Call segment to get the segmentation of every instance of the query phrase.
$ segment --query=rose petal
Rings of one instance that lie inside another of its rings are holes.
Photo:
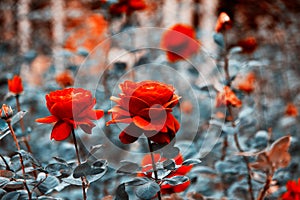
[[[80,126],[80,127],[85,133],[90,134],[92,133],[92,130],[95,126],[95,124],[90,125],[92,124],[82,124],[78,126]]]
[[[129,144],[135,142],[138,138],[139,137],[135,137],[131,135],[127,134],[127,132],[126,128],[120,133],[119,137],[120,141],[124,144]],[[137,134],[136,132],[135,134]]]
[[[146,131],[161,131],[164,127],[164,122],[157,121],[157,124],[151,123],[146,120],[143,118],[139,116],[136,116],[132,118],[134,124],[140,128]]]
[[[166,133],[158,132],[158,133],[151,137],[149,137],[150,140],[156,143],[161,144],[169,144],[171,140],[173,137],[171,138],[169,134],[170,133]]]
[[[58,118],[54,116],[46,116],[48,117],[40,118],[39,118],[34,121],[41,123],[51,123],[59,121],[58,120]]]
[[[58,121],[54,126],[52,130],[51,137],[51,139],[53,139],[57,141],[61,141],[67,139],[69,136],[71,132],[72,127],[69,123],[62,121]]]

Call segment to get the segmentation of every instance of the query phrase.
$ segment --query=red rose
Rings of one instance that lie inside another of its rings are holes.
[[[12,78],[14,79],[9,79],[8,82],[8,88],[10,92],[16,95],[17,95],[23,92],[23,88],[22,81],[21,77],[17,75],[16,75]]]
[[[76,128],[78,126],[85,132],[90,134],[92,129],[96,125],[90,120],[97,120],[101,118],[104,114],[102,110],[94,110],[92,109],[96,103],[96,99],[92,97],[91,92],[80,88],[67,88],[69,89],[58,90],[50,93],[46,95],[46,103],[47,107],[51,114],[52,115],[47,117],[36,119],[36,122],[43,123],[51,123],[55,122],[51,135],[51,139],[54,139],[59,141],[68,138],[71,132],[72,128]]]
[[[74,83],[74,79],[72,75],[69,71],[65,71],[61,73],[56,76],[55,79],[58,85],[59,85],[63,88],[65,88],[73,85]]]
[[[232,25],[232,22],[230,18],[225,12],[221,12],[217,20],[215,28],[215,31],[219,33],[220,32],[224,31],[225,30],[231,29]]]
[[[242,103],[235,94],[230,88],[231,87],[225,86],[223,91],[218,93],[216,99],[216,107],[225,106],[226,106],[230,105],[234,107],[238,107],[242,106]]]
[[[288,181],[286,185],[287,189],[287,190],[282,196],[282,200],[300,200],[300,179],[299,177],[298,182],[296,181],[291,181],[293,180]]]
[[[255,78],[255,74],[251,72],[245,77],[245,79],[243,81],[238,84],[238,89],[244,92],[249,94],[254,91],[255,87],[254,88]]]
[[[298,110],[296,106],[297,105],[295,105],[292,103],[288,103],[285,110],[285,113],[287,116],[296,117],[298,116]]]
[[[144,81],[137,83],[129,81],[125,81],[124,83],[120,84],[121,94],[119,94],[119,98],[115,97],[110,98],[118,104],[108,111],[112,113],[112,120],[106,123],[107,125],[115,123],[126,123],[130,125],[122,131],[119,136],[121,142],[127,144],[132,143],[137,140],[139,136],[143,133],[152,141],[158,143],[169,143],[174,137],[180,126],[178,122],[171,113],[173,108],[178,102],[179,97],[174,93],[174,89],[172,86],[156,81]]]
[[[242,53],[246,53],[250,54],[254,52],[256,50],[257,46],[257,42],[255,38],[253,37],[248,37],[246,38],[245,38],[241,40],[238,42],[238,46],[242,47]]]
[[[199,47],[199,43],[196,39],[196,34],[195,30],[191,26],[183,24],[176,24],[168,30],[163,34],[161,44],[162,48],[166,49],[167,51],[167,59],[171,62],[176,62],[176,61],[188,58],[194,54],[198,52]]]
[[[190,180],[189,180],[177,185],[171,185],[163,181],[162,180],[161,189],[161,193],[164,194],[178,193],[184,191],[190,184]],[[165,177],[163,178],[169,178],[177,176],[183,176],[185,175],[192,169],[193,165],[187,165],[189,166],[182,165],[183,161],[183,157],[180,153],[174,160],[176,164],[177,165],[181,165],[180,167],[173,171]],[[137,175],[141,177],[145,176],[149,178],[153,178],[153,175],[151,171],[153,170],[152,165],[152,161],[150,153],[143,158],[142,163],[142,172],[144,173],[140,173]],[[162,157],[158,154],[154,154],[154,162],[157,163],[162,163],[168,159]]]
[[[132,14],[133,12],[138,10],[142,10],[146,9],[146,5],[144,1],[145,0],[119,0],[119,2],[115,4],[111,5],[110,9],[110,13],[119,15],[117,14],[126,13],[128,15]]]

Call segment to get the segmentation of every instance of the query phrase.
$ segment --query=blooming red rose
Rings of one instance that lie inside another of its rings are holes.
[[[249,94],[249,93],[253,92],[253,91],[255,87],[254,88],[255,78],[255,74],[253,73],[249,73],[245,78],[243,81],[238,84],[238,89],[244,92]]]
[[[234,107],[239,107],[243,104],[242,103],[237,97],[234,92],[229,88],[231,87],[225,86],[223,91],[218,93],[216,99],[216,107],[222,106],[226,106],[230,105]]]
[[[111,5],[110,9],[110,13],[118,15],[124,13],[126,13],[128,15],[132,14],[135,11],[139,10],[143,10],[147,7],[144,1],[145,0],[119,0],[119,2],[115,4]]]
[[[219,33],[220,32],[224,31],[225,30],[231,29],[232,25],[232,22],[230,18],[225,12],[222,12],[220,13],[215,26],[215,31]]]
[[[292,103],[288,103],[287,107],[286,105],[285,114],[288,116],[294,117],[298,116],[298,110],[296,106]]]
[[[90,134],[92,129],[96,125],[90,120],[98,120],[103,116],[104,112],[101,110],[93,110],[93,108],[96,103],[96,99],[92,97],[91,92],[80,88],[66,88],[68,89],[58,90],[50,93],[46,95],[46,103],[47,107],[51,114],[52,115],[47,117],[36,119],[36,122],[43,123],[51,123],[55,122],[51,135],[51,139],[54,139],[58,141],[66,139],[70,135],[72,128],[76,128],[78,126],[85,132]]]
[[[296,181],[291,180],[287,182],[286,187],[287,187],[287,191],[282,195],[282,200],[300,200],[300,179],[299,177],[298,182]]]
[[[246,53],[250,54],[254,52],[256,50],[257,46],[257,42],[255,38],[253,37],[248,37],[243,39],[238,42],[238,47],[239,45],[242,49],[242,53]]]
[[[115,97],[110,98],[118,104],[108,112],[112,113],[112,120],[106,123],[107,125],[115,123],[125,123],[129,124],[119,135],[121,142],[127,144],[132,143],[138,139],[143,133],[152,141],[161,144],[170,142],[174,137],[180,126],[178,122],[172,114],[172,108],[178,103],[179,97],[174,93],[174,89],[172,86],[156,81],[151,81],[149,80],[136,83],[130,81],[126,81],[119,86],[122,92],[119,96],[119,98]]]
[[[182,165],[183,161],[183,157],[180,153],[176,158],[174,158],[175,163],[180,166],[180,167],[171,172],[165,177],[163,178],[171,178],[177,176],[183,176],[185,175],[192,169],[193,165]],[[184,191],[190,184],[190,180],[188,180],[184,182],[177,185],[171,185],[166,182],[162,181],[161,188],[161,193],[164,194],[178,193]],[[143,176],[151,178],[153,178],[152,169],[153,171],[152,165],[152,161],[151,156],[152,155],[148,154],[143,158],[141,165],[142,163],[142,173],[139,173],[138,176],[143,177]],[[156,164],[161,163],[161,164],[168,159],[165,158],[160,156],[160,154],[154,154],[154,161]]]
[[[177,24],[173,26],[163,34],[161,42],[161,45],[163,49],[167,50],[167,59],[171,62],[176,62],[176,61],[188,58],[194,54],[198,52],[200,43],[197,41],[196,37],[196,33],[193,27],[183,24]]]
[[[16,95],[17,95],[23,92],[23,88],[22,81],[21,77],[17,75],[16,75],[12,78],[14,79],[9,79],[8,82],[8,90],[12,93]]]

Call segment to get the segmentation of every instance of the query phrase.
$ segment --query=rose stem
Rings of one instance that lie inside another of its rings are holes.
[[[227,39],[226,32],[224,32],[224,50],[225,48],[224,57],[224,66],[225,78],[227,82],[227,84],[230,88],[231,82],[231,81],[228,68],[229,64],[228,54],[227,45]],[[221,160],[225,160],[228,144],[228,140],[227,135],[225,135],[223,141],[222,153]]]
[[[251,177],[251,171],[248,157],[244,156],[242,156],[245,164],[246,164],[247,170],[247,182],[249,187],[248,190],[249,191],[251,200],[254,200],[253,190],[252,186]],[[244,151],[241,146],[238,139],[238,133],[234,133],[234,139],[236,146],[239,151],[240,152],[244,152]],[[227,106],[229,114],[231,119],[231,123],[233,127],[236,127],[236,125],[234,121],[232,110],[230,105],[228,106]]]
[[[11,125],[11,122],[9,118],[7,121],[6,119],[7,124],[12,135],[14,141],[17,148],[20,159],[21,166],[23,178],[24,178],[24,183],[23,181],[24,186],[26,189],[28,193],[28,196],[29,200],[31,200],[31,193],[27,185],[25,174],[25,167],[24,165],[22,156],[20,150],[21,150],[19,145],[18,142],[17,138],[13,129]]]
[[[28,140],[27,136],[26,135],[21,139],[23,139],[23,143],[24,142],[26,147],[28,151],[28,152],[32,154],[31,148],[29,143]],[[16,95],[16,103],[18,112],[22,111],[21,110],[21,108],[19,100],[19,95]],[[22,132],[25,133],[25,128],[23,118],[20,119],[20,124]],[[37,177],[37,175],[36,171],[33,171],[33,174],[36,180]],[[32,165],[32,166],[35,170],[36,166],[33,164]]]
[[[153,170],[154,172],[155,180],[157,183],[158,179],[158,178],[156,166],[154,158],[152,144],[149,138],[147,138],[148,142],[148,144],[151,156]],[[158,199],[161,200],[161,194],[159,190],[157,194],[158,195]]]
[[[228,57],[227,40],[227,36],[225,31],[224,33],[224,46],[225,50],[224,57],[224,67],[225,77],[227,82],[227,86],[231,87],[231,80],[229,72],[229,61]],[[249,159],[247,157],[243,156],[243,159],[246,165],[248,174],[247,176],[247,180],[249,188],[248,190],[249,190],[251,200],[254,200],[253,190],[252,186],[251,177],[251,171],[249,163]],[[238,138],[238,133],[236,133],[235,132],[234,137],[235,144],[240,153],[241,152],[244,152],[240,145]],[[230,116],[229,117],[231,121],[233,127],[236,127],[236,125],[234,121],[234,118],[232,110],[230,105],[228,105],[227,108]],[[227,137],[225,135],[226,139],[226,141],[224,137],[223,146],[222,152],[223,154],[222,158],[225,159],[226,153],[226,149],[228,145]]]
[[[78,149],[76,137],[74,129],[72,127],[72,135],[75,148],[77,159],[79,166],[81,163],[80,157],[79,155],[79,151]],[[87,198],[85,187],[86,187],[85,184],[85,177],[81,177],[82,186],[83,198],[84,200],[88,199]]]
[[[267,192],[267,191],[269,188],[273,178],[273,172],[274,174],[273,170],[274,172],[273,168],[271,173],[269,172],[267,172],[266,177],[265,185],[264,186],[260,192],[257,198],[257,200],[263,200]],[[269,161],[268,157],[267,160]]]

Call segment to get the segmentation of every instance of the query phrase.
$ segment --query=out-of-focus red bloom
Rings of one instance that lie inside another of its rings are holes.
[[[23,88],[22,81],[21,77],[17,75],[16,74],[13,78],[8,80],[8,87],[9,91],[15,95],[18,95],[23,92]]]
[[[248,37],[243,39],[238,42],[238,47],[239,45],[242,49],[242,53],[246,53],[250,54],[254,52],[256,50],[257,46],[257,42],[255,38],[253,37]]]
[[[217,20],[215,27],[215,31],[219,33],[220,32],[231,29],[232,25],[232,22],[230,18],[225,12],[221,12]]]
[[[292,103],[288,103],[287,107],[286,105],[285,113],[287,116],[291,116],[294,117],[298,116],[298,110],[296,106]]]
[[[167,59],[171,62],[177,62],[175,61],[186,59],[198,52],[200,44],[196,39],[196,33],[193,27],[183,24],[177,24],[173,26],[163,34],[162,38],[161,43],[162,48],[167,50]]]
[[[234,92],[229,88],[231,87],[225,86],[223,91],[218,93],[216,99],[216,107],[225,106],[231,105],[231,106],[235,107],[239,107],[243,104],[242,103],[237,97]]]
[[[126,123],[130,125],[120,133],[119,137],[122,143],[127,144],[132,143],[137,140],[142,133],[152,141],[159,144],[168,143],[173,139],[180,126],[180,125],[176,119],[172,114],[172,108],[178,103],[179,97],[174,92],[175,89],[171,86],[160,82],[147,80],[148,81],[136,82],[126,81],[118,86],[122,91],[118,98],[112,96],[111,100],[117,103],[109,112],[112,113],[112,120],[106,123],[107,125],[115,123]]]
[[[52,115],[47,117],[36,119],[36,122],[43,123],[55,123],[51,134],[51,138],[60,141],[66,139],[70,135],[72,128],[76,128],[78,126],[85,132],[91,134],[92,129],[95,125],[91,120],[97,120],[101,118],[104,114],[102,110],[93,110],[93,108],[96,103],[96,99],[92,97],[91,92],[80,88],[66,88],[68,89],[58,90],[50,93],[46,95],[46,103],[47,107],[51,114]]]
[[[72,75],[69,71],[65,71],[61,73],[56,76],[55,79],[57,83],[58,84],[63,88],[71,86],[73,86],[74,82],[74,79]]]
[[[300,178],[299,178],[297,183],[296,179],[295,181],[291,180],[287,182],[286,187],[287,187],[287,191],[282,195],[282,200],[300,200]]]
[[[181,165],[180,167],[173,171],[165,177],[163,178],[170,178],[176,176],[183,176],[185,175],[192,169],[193,165],[182,165],[183,161],[183,157],[180,153],[174,160],[176,164],[177,165]],[[190,185],[190,181],[188,179],[187,181],[180,184],[174,186],[164,182],[161,185],[161,193],[164,194],[178,193],[184,191]],[[142,173],[139,173],[138,176],[145,176],[150,178],[154,177],[152,175],[153,172],[150,172],[153,170],[152,163],[151,155],[149,154],[145,156],[144,157],[141,164],[142,164]],[[168,159],[162,157],[158,154],[154,154],[154,159],[155,163],[162,163]]]
[[[5,104],[3,104],[1,108],[0,113],[1,119],[7,120],[13,116],[13,111],[11,107]]]
[[[102,15],[98,14],[92,14],[87,17],[83,19],[80,19],[79,24],[75,27],[73,28],[75,29],[73,33],[67,38],[64,46],[65,48],[71,51],[76,51],[80,48],[83,48],[90,52],[105,39],[105,33],[107,30],[107,22]]]
[[[110,13],[113,14],[118,15],[124,13],[126,13],[128,15],[132,14],[134,11],[143,10],[147,8],[147,6],[144,0],[119,0],[119,2],[115,4],[111,5],[110,9]]]
[[[250,72],[245,78],[242,82],[239,83],[237,87],[238,87],[238,89],[244,92],[249,94],[250,93],[254,91],[255,87],[254,88],[255,78],[255,74],[252,72]]]

